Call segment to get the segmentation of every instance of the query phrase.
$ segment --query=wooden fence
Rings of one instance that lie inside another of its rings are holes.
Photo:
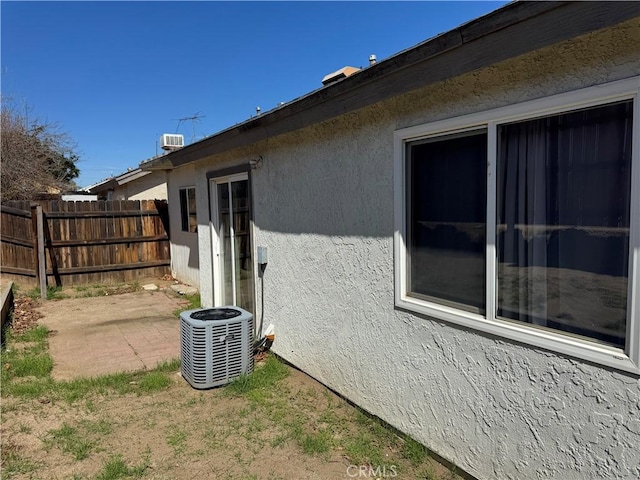
[[[162,276],[170,271],[169,225],[167,203],[163,201],[111,201],[69,202],[52,200],[37,202],[4,202],[0,208],[0,270],[3,276],[27,285],[77,285],[93,283],[111,283],[131,281],[137,278]]]

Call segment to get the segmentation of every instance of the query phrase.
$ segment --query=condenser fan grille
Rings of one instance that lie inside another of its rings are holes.
[[[217,320],[224,320],[234,318],[243,314],[239,310],[232,308],[214,308],[212,309],[198,310],[193,312],[190,316],[190,318],[198,320],[208,321]]]
[[[243,374],[251,373],[253,369],[252,343],[253,339],[253,316],[248,312],[236,307],[225,307],[216,309],[183,312],[180,316],[181,346],[181,360],[183,377],[195,388],[208,388],[223,385]],[[211,315],[210,310],[224,310],[229,317],[225,319],[209,320],[203,320],[197,317]]]

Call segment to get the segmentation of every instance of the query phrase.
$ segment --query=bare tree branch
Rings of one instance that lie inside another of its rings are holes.
[[[25,108],[23,113],[9,100],[2,97],[0,129],[0,199],[5,200],[30,199],[37,193],[55,193],[68,189],[79,174],[76,164],[78,157],[74,152],[75,145],[67,134],[60,131],[57,125],[29,118],[29,110]]]

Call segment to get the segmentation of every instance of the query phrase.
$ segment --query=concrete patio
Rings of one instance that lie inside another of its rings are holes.
[[[160,290],[155,292],[145,291],[108,296],[54,300],[47,301],[38,309],[44,316],[38,321],[52,331],[49,337],[50,353],[54,361],[53,378],[63,380],[120,372],[154,368],[159,363],[180,357],[179,320],[173,312],[184,305],[185,301],[171,291]]]

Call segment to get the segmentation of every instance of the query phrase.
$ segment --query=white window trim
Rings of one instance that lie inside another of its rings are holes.
[[[623,80],[477,113],[397,130],[394,134],[394,290],[396,307],[501,337],[631,373],[640,374],[640,105],[638,100],[640,93],[640,75]],[[497,126],[502,123],[539,117],[631,98],[634,102],[632,151],[628,297],[626,349],[612,347],[558,333],[498,319],[496,315],[496,252],[495,239],[496,217],[496,180]],[[486,316],[472,313],[412,297],[407,295],[406,204],[406,179],[405,143],[415,139],[452,133],[486,127],[488,134],[488,157],[486,265]]]

